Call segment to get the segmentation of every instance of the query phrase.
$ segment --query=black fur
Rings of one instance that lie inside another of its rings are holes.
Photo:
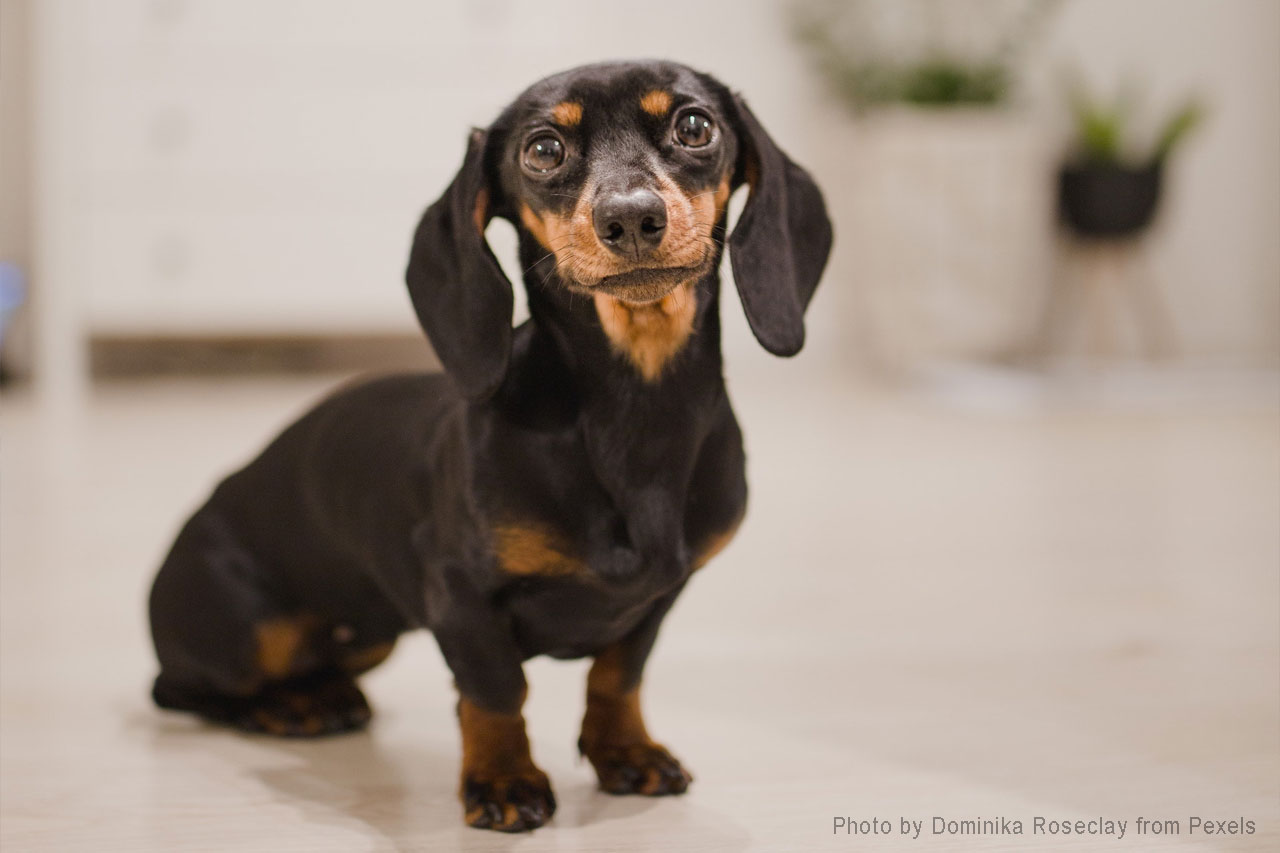
[[[488,712],[517,714],[525,693],[522,661],[539,654],[571,659],[618,648],[624,686],[635,686],[664,615],[689,578],[696,553],[738,523],[747,501],[741,436],[721,377],[718,263],[724,234],[723,213],[712,235],[717,240],[698,283],[694,332],[657,381],[646,381],[612,349],[585,289],[563,279],[549,253],[520,222],[521,204],[566,213],[591,176],[634,185],[655,161],[687,194],[710,191],[718,175],[753,184],[744,214],[729,241],[737,284],[755,335],[768,351],[790,356],[804,343],[802,316],[824,266],[832,237],[821,195],[810,177],[780,151],[741,100],[714,80],[676,64],[652,62],[590,66],[546,79],[525,92],[488,130],[472,133],[461,170],[443,197],[426,211],[415,235],[406,279],[416,312],[445,368],[442,374],[389,377],[342,389],[291,426],[248,466],[227,478],[181,531],[154,584],[149,609],[160,669],[154,693],[156,702],[248,728],[298,734],[338,731],[364,722],[350,696],[297,730],[270,715],[280,692],[352,677],[352,653],[386,644],[405,630],[432,630],[465,700]],[[497,562],[493,527],[508,520],[553,532],[585,567],[570,575],[511,575]],[[582,124],[566,134],[573,159],[560,176],[534,182],[517,165],[529,129],[566,98],[583,105]],[[721,134],[715,152],[681,151],[664,123],[629,106],[653,87],[674,93],[676,106],[695,103],[715,120]],[[503,216],[517,226],[532,319],[511,330],[512,290],[475,223]],[[284,673],[263,674],[259,630],[277,620],[306,627]],[[490,825],[492,810],[473,825]]]

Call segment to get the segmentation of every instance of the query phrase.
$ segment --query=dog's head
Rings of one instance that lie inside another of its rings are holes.
[[[784,356],[798,352],[804,341],[803,313],[824,269],[831,242],[831,228],[820,191],[809,176],[779,149],[741,99],[708,76],[670,62],[589,65],[542,80],[523,93],[489,129],[472,132],[463,166],[443,196],[426,211],[416,232],[406,278],[415,309],[444,366],[465,394],[476,399],[493,393],[503,380],[509,355],[513,297],[511,287],[485,241],[484,230],[491,217],[505,217],[538,243],[554,261],[556,286],[611,297],[625,303],[649,303],[713,273],[719,261],[726,206],[731,193],[745,182],[751,188],[748,201],[729,241],[734,276],[752,331],[767,351]]]

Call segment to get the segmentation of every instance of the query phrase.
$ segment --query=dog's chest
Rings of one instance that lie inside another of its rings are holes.
[[[631,629],[654,601],[680,587],[725,542],[741,517],[745,498],[740,437],[728,403],[712,389],[694,401],[662,394],[641,395],[583,411],[561,429],[532,429],[513,417],[496,417],[477,423],[472,435],[476,494],[485,543],[507,611],[527,653],[572,656]]]
[[[619,590],[581,579],[549,579],[523,577],[514,579],[502,596],[503,606],[520,649],[528,657],[543,655],[569,659],[590,655],[627,635],[644,617],[653,605],[654,596],[625,593]]]
[[[571,483],[562,483],[552,476],[535,485],[531,479],[517,475],[519,490],[503,493],[486,511],[488,540],[497,570],[509,578],[554,580],[560,584],[585,585],[610,590],[609,598],[624,606],[664,590],[684,579],[693,566],[682,517],[686,494],[674,489],[657,489],[646,494],[644,507],[622,505],[588,472]]]
[[[566,488],[553,476],[534,488],[531,480],[520,478],[520,488],[489,515],[489,531],[495,570],[501,575],[501,600],[521,650],[528,656],[546,654],[570,659],[590,654],[627,634],[642,619],[654,600],[683,582],[693,567],[679,526],[654,550],[642,555],[628,533],[634,523],[598,482],[585,475]],[[680,496],[664,497],[674,512]],[[564,457],[563,464],[573,467],[573,461]]]
[[[626,429],[575,427],[559,432],[533,434],[499,426],[491,430],[477,473],[477,484],[489,545],[499,571],[508,576],[583,580],[627,587],[667,587],[684,579],[694,562],[686,538],[686,512],[693,471],[701,442],[698,436],[680,438],[641,428],[631,434]],[[641,575],[652,578],[652,584],[636,583]]]

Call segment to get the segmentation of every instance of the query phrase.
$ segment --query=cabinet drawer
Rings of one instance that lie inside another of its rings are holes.
[[[238,332],[409,331],[416,325],[402,281],[413,222],[394,215],[318,213],[181,213],[115,212],[91,217],[84,257],[89,326],[96,331],[149,333],[159,331]]]

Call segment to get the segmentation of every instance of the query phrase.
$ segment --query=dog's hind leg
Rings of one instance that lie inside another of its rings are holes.
[[[196,514],[181,533],[153,585],[149,604],[152,635],[161,668],[151,695],[160,707],[191,712],[244,730],[288,736],[315,736],[359,729],[369,721],[372,711],[353,677],[375,664],[390,651],[390,644],[354,651],[339,649],[333,638],[334,629],[318,616],[296,608],[253,554],[240,545],[230,527],[209,507]]]

